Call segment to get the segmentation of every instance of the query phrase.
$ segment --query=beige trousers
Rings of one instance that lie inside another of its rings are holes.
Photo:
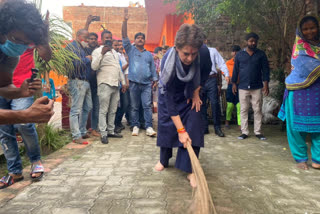
[[[240,109],[241,121],[241,128],[242,134],[244,134],[249,135],[248,120],[248,114],[249,108],[251,103],[254,113],[254,131],[255,135],[260,135],[261,133],[262,117],[262,89],[250,90],[245,90],[239,89],[239,98],[241,110]]]

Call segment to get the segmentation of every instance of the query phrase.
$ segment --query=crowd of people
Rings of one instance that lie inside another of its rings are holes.
[[[105,144],[109,142],[108,138],[122,138],[121,132],[125,127],[121,122],[124,115],[132,130],[132,136],[137,136],[141,128],[146,129],[146,136],[156,136],[152,123],[152,105],[158,101],[158,79],[161,74],[161,67],[165,61],[168,47],[157,47],[152,54],[144,48],[145,36],[142,32],[136,34],[132,45],[127,35],[127,23],[128,17],[126,13],[122,27],[122,34],[123,40],[112,40],[112,32],[105,30],[101,33],[101,45],[97,44],[98,35],[93,32],[89,33],[88,29],[95,16],[89,15],[84,29],[79,30],[74,41],[68,45],[68,49],[78,55],[79,60],[74,60],[74,70],[70,72],[68,86],[72,100],[72,105],[70,115],[70,125],[73,138],[76,143],[85,143],[89,135],[86,128],[87,119],[91,110],[91,135],[101,137],[101,142]],[[204,45],[203,49],[207,50],[206,55],[199,58],[207,62],[200,68],[210,73],[204,84],[199,91],[199,95],[202,101],[201,113],[205,134],[209,134],[207,107],[207,99],[210,103],[215,133],[220,137],[224,137],[221,127],[221,109],[220,105],[221,85],[221,73],[228,83],[227,100],[226,128],[230,128],[229,123],[231,119],[234,106],[237,106],[239,126],[241,117],[248,118],[249,103],[251,99],[255,117],[255,135],[261,140],[265,139],[261,131],[262,114],[261,110],[262,102],[261,87],[268,96],[269,69],[267,57],[262,50],[257,49],[258,35],[254,33],[249,33],[246,38],[249,51],[243,50],[237,45],[232,47],[232,58],[226,63],[217,49]],[[242,119],[240,140],[247,138],[249,133],[247,119]],[[240,70],[248,71],[238,79]],[[238,52],[243,57],[239,59],[235,57]],[[250,57],[253,63],[246,63]],[[238,87],[240,91],[240,101],[239,103]],[[243,105],[241,116],[239,111]],[[257,74],[256,70],[263,71]],[[206,44],[206,38],[202,41]]]
[[[221,128],[221,110],[220,99],[222,74],[228,84],[226,95],[227,103],[225,128],[229,130],[234,106],[237,110],[237,123],[240,127],[241,133],[238,139],[243,140],[249,137],[248,116],[251,103],[254,114],[254,134],[260,140],[266,139],[262,132],[262,97],[269,94],[270,73],[268,60],[265,52],[257,48],[259,37],[255,32],[248,33],[245,38],[246,46],[242,48],[238,45],[231,46],[232,58],[226,62],[216,49],[207,46],[206,38],[200,27],[195,24],[183,24],[177,32],[174,47],[157,47],[152,54],[145,49],[145,34],[140,32],[136,33],[132,44],[127,34],[128,10],[125,8],[122,26],[122,40],[113,39],[112,31],[104,30],[101,34],[101,43],[98,42],[98,34],[89,30],[90,23],[94,20],[94,16],[90,15],[83,29],[77,31],[74,40],[67,45],[66,49],[79,57],[72,61],[74,69],[69,71],[68,88],[71,100],[70,117],[70,127],[73,141],[78,144],[86,144],[89,137],[99,137],[102,144],[109,144],[109,138],[122,138],[121,131],[126,128],[122,123],[124,116],[131,129],[132,136],[138,136],[141,129],[145,129],[148,137],[157,137],[157,144],[160,148],[159,162],[155,166],[156,170],[161,171],[168,167],[169,160],[172,156],[172,148],[178,147],[175,167],[188,173],[191,186],[196,186],[196,180],[192,170],[189,156],[186,147],[190,143],[197,156],[204,145],[204,135],[209,133],[208,124],[207,104],[210,103],[215,133],[219,137],[225,136]],[[2,78],[0,80],[0,120],[0,140],[6,158],[9,173],[0,180],[0,188],[5,188],[22,179],[22,166],[15,133],[20,133],[26,146],[28,156],[32,165],[30,175],[33,180],[41,180],[44,170],[41,160],[38,138],[34,123],[48,122],[53,113],[54,85],[48,77],[43,80],[30,78],[31,70],[34,66],[33,52],[35,48],[43,60],[48,61],[52,58],[48,35],[48,12],[45,21],[33,5],[22,0],[3,1],[0,7],[0,23],[7,23],[0,26],[0,58]],[[305,137],[307,133],[312,133],[312,167],[320,169],[319,126],[318,92],[319,88],[319,23],[314,16],[306,16],[299,24],[292,60],[293,71],[286,80],[287,89],[284,102],[278,117],[287,120],[288,141],[293,155],[300,168],[308,169],[307,162],[308,158]],[[153,129],[152,104],[158,105],[158,133]],[[33,96],[43,85],[50,85],[44,91],[45,96],[34,101]]]

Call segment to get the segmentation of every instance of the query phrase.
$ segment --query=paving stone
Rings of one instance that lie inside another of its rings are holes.
[[[133,199],[148,198],[148,191],[149,191],[148,187],[138,186],[134,186],[133,190],[132,191],[132,197]]]
[[[98,193],[101,191],[101,187],[99,186],[87,186],[79,185],[79,186],[67,195],[68,199],[73,199],[71,200],[78,199],[82,199],[80,200],[86,199],[84,200],[90,199],[94,199],[96,198]]]
[[[129,209],[129,213],[136,214],[165,214],[168,212],[164,210],[163,207],[151,207],[153,208],[147,207],[140,208],[142,207],[138,208]]]
[[[0,213],[26,213],[39,214],[64,213],[69,214],[76,213],[107,214],[130,214],[137,213],[150,214],[154,213],[173,214],[184,214],[188,213],[192,198],[192,190],[187,179],[187,174],[174,168],[176,149],[173,150],[173,155],[168,168],[161,172],[154,171],[154,166],[157,162],[159,157],[159,150],[154,139],[147,137],[143,131],[136,137],[132,137],[127,128],[122,139],[110,139],[109,145],[103,145],[98,141],[94,141],[87,147],[75,155],[61,150],[62,155],[70,155],[62,164],[60,159],[48,161],[48,164],[57,165],[45,177],[41,182],[33,183],[26,188],[22,185],[16,186],[23,189],[13,200],[10,188],[0,192]],[[289,149],[284,132],[280,132],[280,128],[276,126],[265,126],[263,129],[269,140],[262,142],[251,136],[243,141],[236,140],[239,133],[236,127],[228,131],[225,138],[219,138],[213,134],[205,135],[205,148],[200,151],[200,162],[203,168],[214,203],[219,214],[264,214],[319,213],[320,207],[320,171],[315,170],[303,171],[296,168]],[[212,134],[212,126],[209,130]]]
[[[166,201],[159,199],[133,199],[132,204],[132,206],[137,208],[142,207],[160,207],[164,208],[166,205]]]
[[[94,201],[94,205],[90,208],[89,212],[92,214],[103,214],[110,213],[109,210],[111,208],[112,204],[112,200],[100,199],[98,199]]]
[[[113,200],[112,205],[108,212],[114,214],[120,214],[129,213],[127,212],[131,202],[130,200],[125,199],[123,200]]]
[[[62,207],[60,208],[53,208],[51,212],[53,213],[51,214],[86,214],[89,212],[85,209],[81,208],[74,208],[66,207]]]
[[[130,199],[131,197],[131,192],[115,191],[111,191],[113,192],[103,192],[99,194],[99,198],[102,199],[112,200],[115,199]]]

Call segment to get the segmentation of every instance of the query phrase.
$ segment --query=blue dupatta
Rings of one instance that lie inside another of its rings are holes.
[[[286,79],[285,83],[288,90],[297,90],[307,88],[313,84],[320,76],[320,43],[317,45],[313,45],[308,42],[303,36],[301,31],[298,26],[296,33],[296,37],[291,59],[291,73]]]

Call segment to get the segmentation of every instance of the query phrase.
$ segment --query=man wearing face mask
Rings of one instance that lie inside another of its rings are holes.
[[[261,131],[262,119],[262,91],[266,97],[269,93],[269,65],[267,57],[265,53],[261,50],[257,48],[259,36],[253,32],[246,35],[247,47],[243,50],[238,52],[235,58],[235,61],[232,78],[232,90],[235,95],[237,91],[239,88],[239,95],[241,122],[241,130],[242,134],[237,138],[240,140],[246,139],[249,135],[248,120],[248,113],[251,101],[251,103],[254,113],[254,132],[256,136],[259,140],[265,140],[265,138]],[[238,89],[237,88],[238,77],[239,79]]]
[[[40,159],[40,150],[34,125],[27,122],[47,122],[53,114],[53,101],[49,101],[47,97],[40,98],[32,104],[33,100],[32,96],[37,90],[41,89],[41,79],[30,80],[30,69],[29,64],[33,65],[33,52],[32,48],[36,48],[41,58],[48,62],[51,57],[51,50],[48,44],[48,27],[47,22],[43,20],[37,9],[33,5],[22,0],[3,1],[0,5],[0,35],[0,70],[1,74],[0,85],[0,124],[28,123],[29,124],[7,125],[0,126],[0,140],[7,162],[9,174],[0,179],[0,189],[8,187],[14,183],[23,179],[22,172],[22,164],[15,135],[16,128],[20,132],[24,140],[32,166],[30,175],[32,179],[40,180],[44,171]],[[25,52],[24,56],[29,55],[31,60],[27,62],[26,58],[21,57],[21,66],[25,71],[15,71],[14,85],[12,84],[13,80],[13,72],[19,60],[19,56]],[[33,19],[27,19],[30,15]]]
[[[85,49],[89,47],[88,42],[89,32],[84,29],[80,29],[76,34],[76,39],[67,46],[66,49],[75,53],[80,59],[73,59],[74,70],[69,71],[68,89],[70,93],[72,102],[70,110],[70,127],[73,139],[75,143],[80,144],[86,144],[88,143],[84,140],[90,136],[87,133],[86,125],[89,113],[92,108],[92,104],[91,91],[89,82],[89,78],[91,70],[90,68],[92,59],[91,55],[88,55]]]

